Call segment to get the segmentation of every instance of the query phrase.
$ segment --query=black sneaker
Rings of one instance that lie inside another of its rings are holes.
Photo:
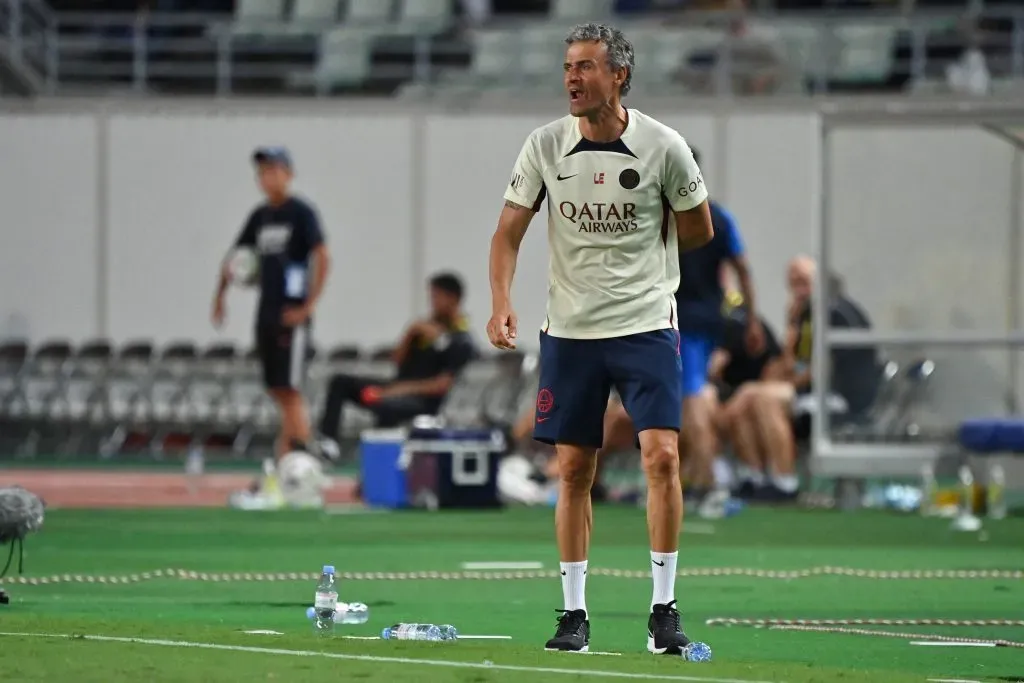
[[[784,491],[773,485],[770,484],[759,489],[752,498],[752,502],[756,502],[773,505],[784,505],[797,503],[799,499],[799,491],[797,490],[790,492]]]
[[[756,497],[758,487],[751,481],[745,479],[733,492],[733,496],[742,500],[749,500]]]
[[[585,610],[576,610],[570,611],[558,610],[561,614],[558,619],[558,626],[554,637],[546,643],[545,650],[554,651],[587,652],[589,647],[590,626]]]
[[[691,643],[681,629],[681,619],[679,611],[675,608],[676,600],[669,603],[654,605],[648,624],[648,639],[647,648],[649,652],[656,654],[680,655],[685,647]]]

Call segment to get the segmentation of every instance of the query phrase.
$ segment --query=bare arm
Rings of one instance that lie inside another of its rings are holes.
[[[698,248],[709,242],[714,236],[712,221],[708,203],[706,200],[691,209],[674,212],[679,243],[679,249],[684,252]]]
[[[492,296],[492,306],[496,309],[509,304],[511,288],[520,247],[535,211],[506,199],[500,215],[497,228],[491,240],[489,263],[490,281]]]
[[[720,348],[714,350],[708,364],[708,377],[713,380],[720,380],[722,373],[731,361],[731,356],[729,352]]]
[[[330,257],[325,245],[321,243],[312,251],[313,277],[306,304],[310,312],[313,311],[323,292],[324,288],[330,269]]]
[[[511,287],[516,267],[520,246],[535,213],[533,209],[518,204],[506,199],[500,215],[497,228],[491,240],[489,260],[489,272],[492,300],[492,317],[488,325],[488,335],[492,344],[500,348],[514,348],[517,321],[511,307]]]
[[[737,277],[739,287],[747,313],[749,319],[754,320],[758,320],[758,309],[756,303],[756,297],[750,265],[748,259],[744,256],[739,256],[731,260],[732,265]]]

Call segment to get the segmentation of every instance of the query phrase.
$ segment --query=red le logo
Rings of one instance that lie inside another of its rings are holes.
[[[594,173],[594,184],[604,184],[605,180],[605,173],[601,172],[602,173]]]

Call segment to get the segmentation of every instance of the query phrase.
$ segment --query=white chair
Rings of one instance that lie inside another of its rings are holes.
[[[562,78],[562,67],[565,57],[565,30],[563,26],[540,25],[525,27],[519,31],[521,38],[520,71],[525,80],[558,83]]]
[[[642,68],[638,67],[638,77],[647,82],[655,81],[662,83],[670,81],[672,77],[683,65],[688,56],[694,51],[715,49],[722,41],[722,33],[716,30],[700,28],[686,28],[659,32],[652,37],[654,48],[651,55],[652,63]]]
[[[238,0],[235,12],[235,19],[239,22],[259,22],[280,21],[283,15],[285,4],[284,0]]]
[[[581,22],[603,19],[611,14],[612,4],[610,0],[554,0],[551,10],[551,18],[573,20]]]
[[[343,19],[347,24],[356,24],[377,25],[389,23],[392,19],[393,0],[347,0],[345,13]]]
[[[394,33],[401,35],[411,35],[438,32],[451,24],[453,17],[453,11],[452,0],[400,0],[398,18],[394,28]]]
[[[294,0],[287,28],[287,32],[294,35],[306,35],[311,36],[318,35],[338,23],[340,4],[339,0]]]
[[[403,23],[419,22],[432,23],[447,23],[453,17],[453,5],[452,0],[401,0],[398,20]]]
[[[279,33],[284,12],[285,0],[238,0],[236,7],[234,24],[231,28],[232,35],[239,37],[254,36]]]
[[[892,46],[896,36],[896,28],[893,24],[865,23],[836,26],[835,32],[840,48],[836,73],[838,77],[853,79],[875,80],[884,78],[889,74],[892,64]]]
[[[496,81],[506,79],[519,62],[522,55],[522,43],[518,31],[508,30],[488,30],[475,32],[473,36],[473,58],[470,74],[474,80],[487,81],[492,80]]]
[[[330,30],[322,36],[320,43],[320,59],[312,75],[312,84],[317,90],[328,92],[334,87],[360,85],[369,76],[371,68],[371,49],[374,36],[362,30],[343,27]]]

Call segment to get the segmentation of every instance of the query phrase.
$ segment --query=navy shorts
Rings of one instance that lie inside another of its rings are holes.
[[[615,388],[638,433],[650,429],[680,429],[682,400],[680,382],[681,365],[678,332],[672,328],[614,338],[581,340],[553,337],[542,332],[540,336],[540,374],[536,408],[534,439],[547,444],[565,444],[597,448],[602,445],[604,418],[611,389]]]

